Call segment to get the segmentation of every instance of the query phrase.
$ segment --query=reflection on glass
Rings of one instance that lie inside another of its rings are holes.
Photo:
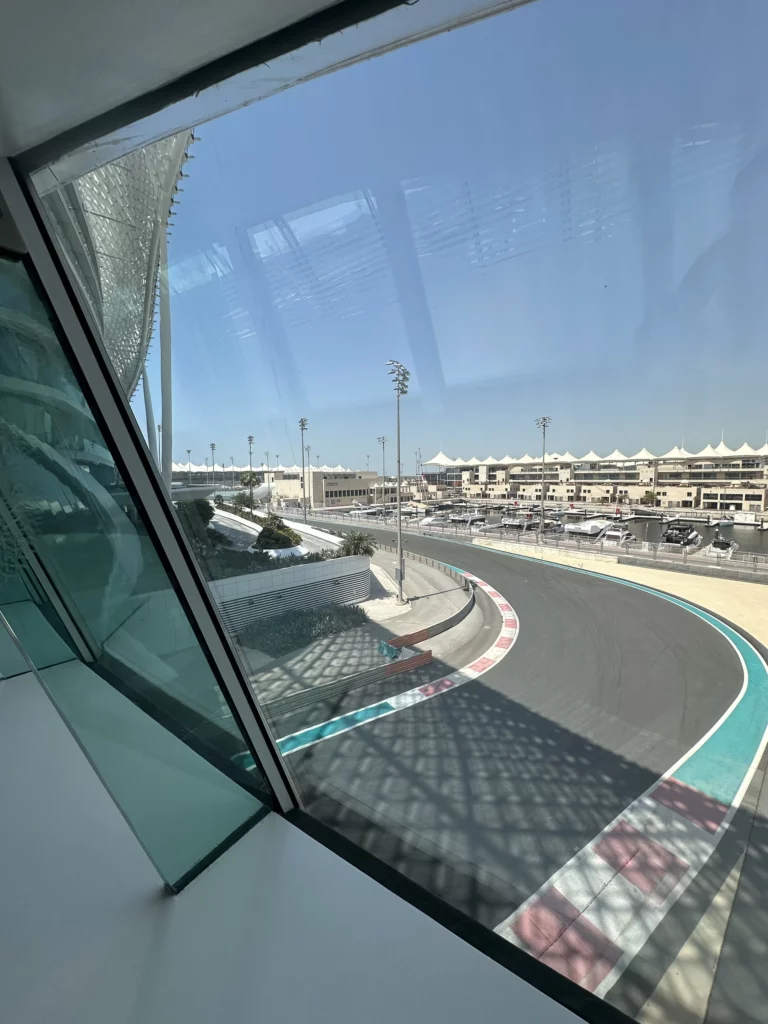
[[[682,1018],[699,976],[686,967],[684,946],[746,847],[747,786],[768,718],[757,656],[748,723],[727,717],[745,682],[738,639],[697,613],[702,602],[766,641],[768,558],[768,444],[764,393],[768,370],[768,124],[762,104],[768,82],[763,48],[768,12],[760,3],[541,1],[329,74],[209,123],[182,169],[167,260],[169,303],[131,403],[149,441],[174,457],[171,497],[310,811],[565,976],[645,1021]],[[364,530],[391,545],[397,426],[385,362],[400,359],[413,375],[402,405],[402,485],[421,530],[407,533],[408,549],[475,572],[519,614],[520,638],[492,668],[483,659],[501,626],[482,599],[460,631],[420,642],[433,651],[433,665],[372,682],[360,674],[384,666],[394,636],[418,634],[419,610],[449,602],[450,583],[405,564],[410,609],[384,617],[396,557],[382,548],[374,556],[371,601],[343,592],[359,570],[325,554],[340,541],[311,529]],[[719,952],[706,944],[698,958],[719,1007],[739,1002],[734,1019],[761,1019],[768,992],[740,962],[740,940],[724,945],[725,973],[712,975]],[[742,936],[762,880],[758,870],[730,917],[732,934]],[[92,219],[92,182],[79,181],[66,201]],[[455,670],[480,664],[488,671],[456,689],[442,685]],[[678,595],[678,604],[602,577],[610,574]],[[472,502],[491,531],[470,530],[458,501]],[[164,379],[173,383],[173,414],[157,426]],[[720,720],[732,722],[713,747],[698,743]],[[61,244],[73,250],[72,235],[56,221]],[[369,620],[338,607],[359,602]],[[738,971],[752,976],[751,1005]],[[107,331],[100,339],[119,366]],[[544,565],[506,555],[534,554]]]
[[[154,545],[126,489],[22,263],[0,260],[0,525],[0,606],[50,693],[166,879],[175,884],[234,831],[260,813],[268,793],[167,576]],[[4,644],[0,672],[5,676],[19,668]],[[67,624],[56,614],[51,599],[66,610]]]

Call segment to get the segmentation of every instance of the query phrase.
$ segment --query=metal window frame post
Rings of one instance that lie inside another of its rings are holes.
[[[86,314],[74,300],[74,292],[59,260],[54,257],[55,249],[42,233],[37,219],[44,220],[41,207],[33,192],[27,197],[7,158],[0,158],[0,193],[55,318],[57,333],[75,370],[87,400],[91,402],[106,441],[122,473],[126,477],[169,572],[169,578],[185,610],[217,682],[236,714],[251,750],[273,792],[278,808],[285,813],[301,805],[298,793],[277,748],[262,711],[245,676],[228,633],[175,514],[168,493],[105,352],[90,333]]]

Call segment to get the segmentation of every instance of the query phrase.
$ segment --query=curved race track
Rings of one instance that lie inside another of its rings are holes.
[[[730,705],[742,686],[743,668],[732,646],[708,624],[687,611],[645,592],[611,581],[454,542],[408,534],[407,547],[474,573],[504,595],[517,611],[521,633],[510,655],[476,681],[298,753],[293,763],[309,796],[310,810],[491,928],[520,904],[696,743]],[[382,541],[392,543],[391,531],[373,531]]]

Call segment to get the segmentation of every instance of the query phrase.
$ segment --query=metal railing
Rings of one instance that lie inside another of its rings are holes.
[[[599,559],[612,558],[623,564],[643,565],[718,577],[768,584],[768,558],[758,553],[738,552],[725,556],[702,557],[700,548],[682,550],[676,545],[635,540],[625,544],[606,543],[568,534],[540,534],[533,530],[496,530],[469,528],[465,524],[450,523],[425,526],[404,520],[402,527],[404,533],[422,536],[452,537],[470,542],[481,539],[501,540],[511,545],[572,553],[582,557]],[[332,514],[315,513],[316,518],[358,529],[364,528],[359,520]],[[394,529],[392,521],[373,518],[366,523],[369,528]],[[432,560],[437,568],[440,564]]]

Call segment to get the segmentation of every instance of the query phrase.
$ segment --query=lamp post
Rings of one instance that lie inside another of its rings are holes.
[[[311,509],[312,503],[311,493],[307,493],[311,491],[312,479],[312,470],[310,457],[311,445],[307,444],[304,449],[306,454],[306,474],[308,486],[305,489],[305,495],[307,495],[305,506],[305,522],[306,520],[306,504],[308,504]]]
[[[398,591],[397,604],[405,604],[403,594],[404,564],[402,542],[401,499],[401,458],[400,401],[401,397],[407,394],[410,373],[400,362],[390,359],[387,363],[396,395],[396,452],[397,474],[396,492],[397,506],[397,534],[398,568],[397,575]]]
[[[266,461],[265,481],[267,484],[268,491],[267,498],[267,511],[270,512],[270,498],[269,469],[269,451],[265,451],[264,453]]]
[[[209,481],[209,474],[208,476],[209,468],[209,462],[208,457],[205,458],[206,474],[206,485],[208,485]]]
[[[234,458],[232,455],[230,458],[231,463],[232,481],[232,487],[234,491],[235,485],[235,477],[234,462]]]
[[[214,442],[209,445],[211,452],[212,475],[211,480],[212,486],[215,490],[215,454],[216,446]]]
[[[544,524],[544,494],[546,438],[546,430],[552,421],[552,417],[548,416],[537,417],[535,423],[542,431],[542,460],[541,483],[541,505],[539,529],[540,538],[543,534]]]
[[[385,447],[388,440],[387,436],[379,436],[377,440],[382,449],[382,504],[385,504],[385,490],[386,472],[385,451]]]
[[[366,467],[367,471],[370,471],[370,454],[367,454],[366,457],[367,463]]]
[[[192,480],[191,469],[191,449],[187,449],[188,459],[188,483],[191,487]]]
[[[299,421],[299,426],[301,437],[301,450],[302,464],[301,487],[301,493],[303,512],[303,517],[305,524],[307,520],[305,482],[304,475],[304,457],[305,453],[304,444],[304,434],[308,426],[308,419],[302,416]]]
[[[249,453],[249,480],[250,506],[251,514],[253,514],[253,476],[252,459],[254,436],[249,434],[247,438]]]

